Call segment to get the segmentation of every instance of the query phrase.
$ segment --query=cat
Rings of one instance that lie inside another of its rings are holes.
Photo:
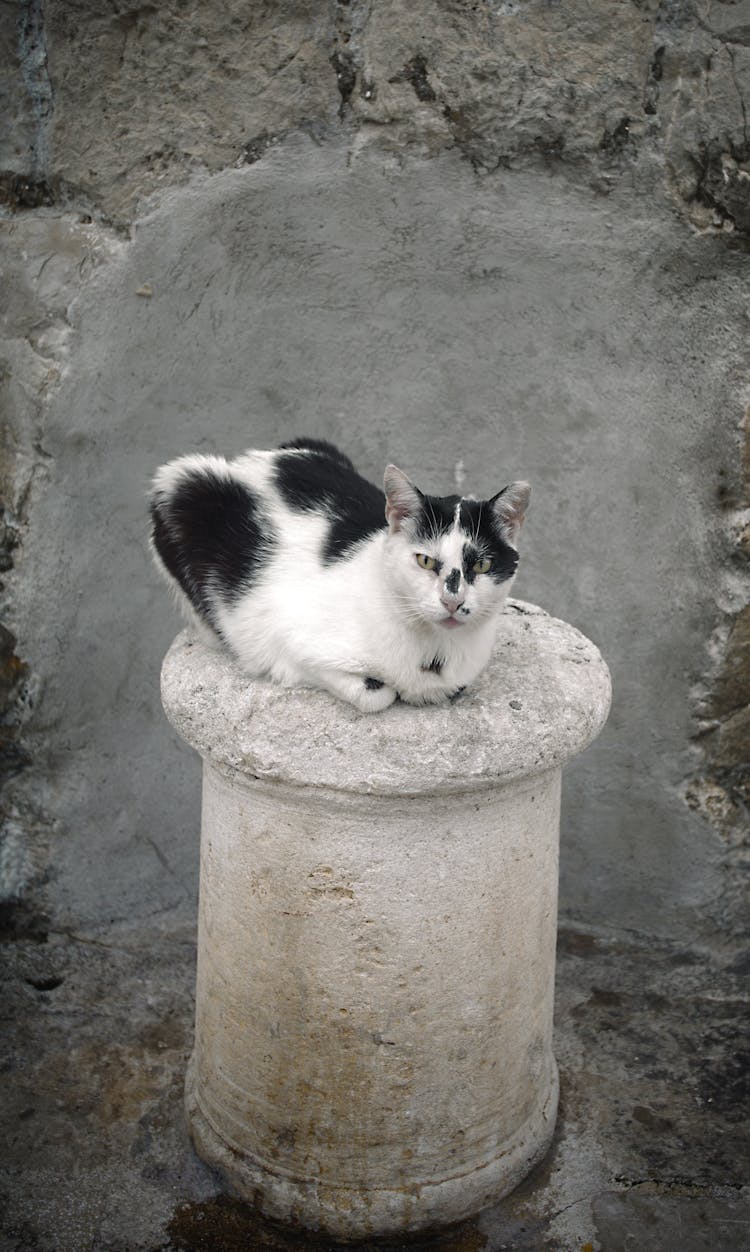
[[[489,500],[424,494],[393,464],[385,469],[384,493],[359,475],[350,459],[329,442],[299,438],[271,451],[249,451],[231,461],[215,455],[190,454],[169,462],[156,472],[151,499],[152,551],[200,632],[224,643],[247,673],[283,684],[322,688],[366,713],[384,710],[398,698],[411,704],[441,703],[456,697],[486,666],[493,647],[501,610],[516,573],[518,537],[531,491],[526,482],[512,482]]]

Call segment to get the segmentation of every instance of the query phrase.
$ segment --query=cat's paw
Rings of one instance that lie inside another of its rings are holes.
[[[379,712],[390,706],[396,699],[397,692],[380,680],[367,676],[362,681],[361,689],[355,702],[362,712]]]

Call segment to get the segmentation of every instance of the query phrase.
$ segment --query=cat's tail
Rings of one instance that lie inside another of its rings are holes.
[[[221,636],[221,608],[232,603],[249,588],[264,559],[268,536],[262,521],[259,500],[249,486],[235,475],[229,463],[222,457],[195,454],[181,457],[162,466],[155,475],[150,496],[152,550],[157,564],[179,591],[195,614]]]

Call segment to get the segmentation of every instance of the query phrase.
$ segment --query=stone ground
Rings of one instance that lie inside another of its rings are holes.
[[[7,1252],[217,1252],[334,1248],[332,1241],[282,1232],[227,1195],[219,1179],[193,1156],[182,1115],[182,1084],[192,1033],[195,934],[183,914],[87,934],[48,929],[44,920],[13,910],[4,917],[0,1137],[5,1144],[1,1246]],[[561,1073],[561,1111],[551,1154],[513,1195],[465,1225],[408,1242],[358,1245],[392,1252],[408,1248],[453,1252],[550,1249],[562,1252],[739,1252],[750,1247],[746,1122],[748,1110],[747,954],[717,960],[704,951],[561,928],[559,939],[556,1049]]]

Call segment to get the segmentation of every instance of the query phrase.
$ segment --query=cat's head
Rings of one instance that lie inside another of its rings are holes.
[[[500,609],[510,589],[518,562],[517,541],[531,494],[526,482],[513,482],[488,500],[474,500],[457,496],[435,497],[422,493],[399,468],[390,464],[385,471],[386,516],[389,527],[389,570],[400,607],[413,621],[422,620],[445,630],[460,629],[479,624]]]

